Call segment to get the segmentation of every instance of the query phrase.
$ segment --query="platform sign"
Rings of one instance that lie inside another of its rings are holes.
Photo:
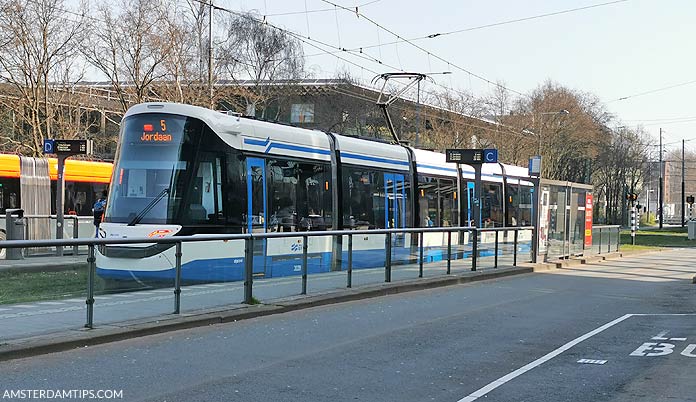
[[[43,153],[46,154],[52,154],[54,153],[55,141],[52,139],[44,139],[43,142]]]
[[[541,174],[541,156],[535,156],[529,159],[528,172],[529,176],[539,177]]]
[[[74,155],[88,155],[92,154],[92,140],[78,140],[50,139],[44,139],[43,149],[44,154],[54,154],[67,156]]]
[[[585,233],[584,240],[585,238],[584,244],[586,248],[592,248],[592,232],[593,210],[593,195],[590,193],[586,193],[585,218]]]
[[[446,162],[451,163],[468,164],[497,163],[498,159],[498,154],[497,149],[446,149]]]

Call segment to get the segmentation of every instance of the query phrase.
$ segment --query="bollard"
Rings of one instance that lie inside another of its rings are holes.
[[[254,255],[253,244],[253,237],[249,237],[248,239],[245,239],[245,271],[244,294],[244,304],[252,304],[253,295],[252,291],[253,283],[253,259]]]
[[[448,236],[447,255],[447,269],[446,273],[449,275],[451,272],[451,233],[452,232],[448,231]]]
[[[182,247],[182,243],[177,241],[176,245],[175,258],[176,256],[175,275],[175,287],[174,291],[175,301],[175,305],[174,314],[180,314],[180,306],[181,284],[181,267]]]
[[[423,265],[424,257],[423,259],[424,247],[424,232],[420,232],[419,237],[419,244],[420,242],[419,251],[419,278],[423,278]]]
[[[600,226],[599,231],[599,249],[598,254],[601,254],[602,252],[602,230]]]
[[[307,269],[308,258],[307,253],[308,255],[308,236],[303,234],[303,246],[302,269],[302,289],[301,294],[306,296],[307,292],[307,273],[308,267]]]
[[[385,244],[386,253],[385,258],[385,282],[391,282],[391,233],[386,233]]]
[[[352,257],[353,239],[353,235],[349,233],[348,238],[348,260],[347,281],[347,288],[351,288],[352,286]]]
[[[478,244],[478,230],[479,229],[476,228],[472,229],[473,234],[472,237],[472,266],[471,270],[476,271],[477,264]]]
[[[89,249],[87,263],[88,261],[88,278],[87,297],[86,301],[87,309],[87,318],[86,322],[85,327],[92,329],[93,325],[94,301],[95,303],[94,294],[95,264],[96,259],[95,256],[95,247],[93,243],[88,246]]]

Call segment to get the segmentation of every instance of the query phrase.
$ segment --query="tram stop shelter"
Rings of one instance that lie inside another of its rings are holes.
[[[591,185],[578,183],[540,179],[538,189],[537,205],[538,209],[537,220],[538,234],[537,261],[550,261],[580,256],[590,252],[592,245],[593,194]]]

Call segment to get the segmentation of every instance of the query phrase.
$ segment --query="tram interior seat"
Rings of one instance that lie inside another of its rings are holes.
[[[203,206],[202,204],[191,204],[189,214],[191,221],[195,222],[206,221],[207,219],[207,211]]]

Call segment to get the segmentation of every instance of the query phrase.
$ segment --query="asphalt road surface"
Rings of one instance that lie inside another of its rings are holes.
[[[0,366],[0,394],[15,390],[122,390],[123,401],[450,401],[696,401],[696,285],[690,283],[695,271],[696,250],[683,249],[553,271],[327,306],[233,323],[164,334],[5,363]]]

